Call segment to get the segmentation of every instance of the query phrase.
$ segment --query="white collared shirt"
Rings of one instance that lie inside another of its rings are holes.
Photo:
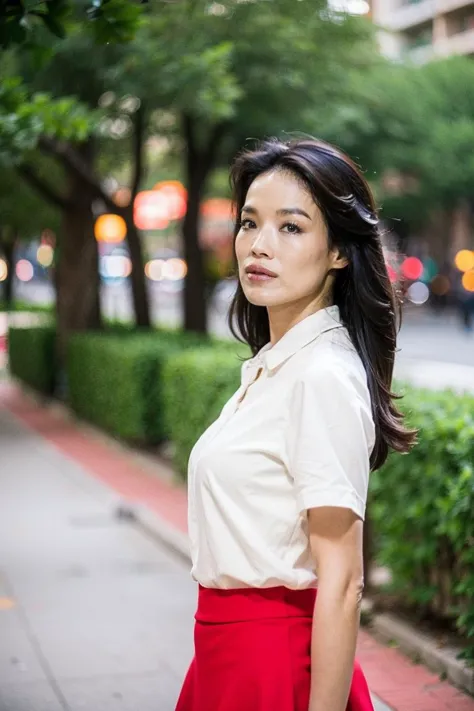
[[[352,509],[360,518],[364,518],[370,469],[369,458],[376,438],[365,369],[340,320],[339,309],[333,306],[310,315],[290,329],[275,345],[268,344],[254,357],[243,364],[241,386],[225,405],[219,417],[198,440],[190,456],[188,471],[188,520],[192,560],[191,576],[204,587],[224,588],[285,586],[294,589],[315,587],[317,578],[308,538],[307,510],[313,507],[336,506]]]

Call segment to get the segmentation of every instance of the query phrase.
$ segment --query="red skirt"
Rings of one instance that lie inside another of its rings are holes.
[[[294,591],[284,587],[235,589],[231,590],[210,589],[200,586],[194,634],[195,654],[186,676],[175,711],[308,711],[310,691],[311,671],[310,655],[313,611],[316,595],[316,589]],[[355,663],[347,711],[374,711],[367,683],[359,664]]]

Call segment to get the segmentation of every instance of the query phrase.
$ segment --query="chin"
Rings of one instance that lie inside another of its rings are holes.
[[[279,298],[274,294],[265,293],[264,289],[259,287],[254,289],[244,289],[244,293],[247,300],[254,306],[269,307],[273,307],[281,305],[286,301],[283,298]]]

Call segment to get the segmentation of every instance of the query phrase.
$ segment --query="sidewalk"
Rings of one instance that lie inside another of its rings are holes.
[[[192,620],[195,602],[195,585],[189,577],[189,566],[168,553],[126,520],[121,524],[110,514],[124,504],[144,512],[144,522],[168,536],[174,547],[186,548],[186,495],[182,486],[155,475],[143,458],[85,427],[74,424],[50,408],[42,408],[10,382],[0,383],[0,405],[14,417],[0,416],[3,462],[0,472],[0,558],[3,562],[5,581],[0,576],[0,637],[16,640],[30,661],[22,672],[22,655],[10,648],[0,652],[0,711],[114,710],[131,711],[172,711],[178,688],[192,652]],[[377,711],[474,711],[474,701],[424,668],[409,661],[395,649],[381,645],[361,629],[357,653],[375,698]],[[19,612],[14,623],[12,612]],[[4,544],[8,535],[10,548]]]

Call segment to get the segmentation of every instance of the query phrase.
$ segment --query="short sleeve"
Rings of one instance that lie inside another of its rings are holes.
[[[342,366],[329,363],[318,368],[314,367],[296,381],[291,397],[288,428],[288,461],[290,474],[293,478],[299,512],[315,507],[334,506],[352,509],[363,521],[365,515],[370,467],[370,455],[375,439],[369,392],[365,378],[357,371],[346,371]]]

